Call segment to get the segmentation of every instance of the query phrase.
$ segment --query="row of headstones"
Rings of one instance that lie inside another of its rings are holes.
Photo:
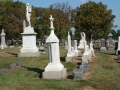
[[[14,63],[10,64],[8,68],[6,68],[0,69],[0,74],[6,74],[8,71],[9,70],[15,69],[17,67],[21,67],[22,66],[22,62],[20,61],[16,62],[18,63]]]
[[[71,38],[69,32],[68,33],[68,42],[65,43],[68,45],[64,45],[66,46],[64,47],[68,49],[67,57],[66,58],[66,62],[73,62],[75,57],[79,56],[81,53],[82,57],[82,61],[79,67],[79,68],[74,69],[73,72],[74,79],[81,79],[84,73],[85,74],[88,70],[88,61],[92,59],[91,58],[95,56],[93,47],[93,43],[92,42],[88,45],[87,46],[87,41],[85,39],[85,33],[83,32],[80,33],[81,37],[81,39],[79,43],[79,46],[77,46],[77,40],[74,40],[74,47],[71,47]],[[82,54],[82,50],[84,50],[83,56]]]

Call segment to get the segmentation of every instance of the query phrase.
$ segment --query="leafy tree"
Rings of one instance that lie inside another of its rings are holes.
[[[92,38],[94,35],[98,36],[102,36],[102,38],[104,34],[105,36],[105,32],[109,32],[110,28],[113,27],[113,23],[115,16],[116,15],[112,15],[112,10],[107,10],[107,5],[102,4],[102,2],[97,3],[90,1],[85,4],[79,6],[81,7],[78,7],[76,11],[75,16],[72,17],[74,17],[75,27],[76,30],[75,33],[76,36],[79,36],[80,32],[82,32],[82,31],[86,33],[88,35],[85,35],[89,37],[88,38],[92,40]]]
[[[56,3],[49,6],[51,7],[47,8],[43,8],[39,7],[40,8],[35,8],[36,18],[37,18],[35,26],[36,27],[35,31],[36,30],[37,33],[38,31],[38,36],[36,37],[40,38],[44,38],[43,37],[46,33],[48,36],[50,32],[49,27],[50,27],[49,22],[50,24],[49,18],[51,14],[55,20],[54,21],[55,33],[58,37],[59,39],[66,38],[67,32],[72,27],[71,24],[70,15],[71,17],[71,6],[69,6],[68,2],[64,2],[66,3]]]
[[[2,13],[2,18],[1,23],[3,24],[1,24],[3,29],[5,30],[6,35],[6,39],[10,39],[15,38],[15,39],[17,38],[21,39],[21,34],[23,31],[23,20],[26,20],[25,14],[26,10],[25,12],[26,5],[24,3],[17,1],[15,2],[2,2],[4,3],[2,7],[2,11],[3,9],[4,13]],[[31,21],[33,27],[35,23],[35,16],[34,7],[32,7],[33,11],[32,9]]]
[[[112,28],[111,32],[113,36],[113,39],[117,39],[117,34],[115,30],[113,29]]]

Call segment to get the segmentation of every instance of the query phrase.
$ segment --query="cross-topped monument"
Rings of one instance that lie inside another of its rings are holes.
[[[45,72],[43,72],[43,78],[46,79],[62,79],[66,77],[66,68],[63,68],[65,67],[61,64],[63,63],[60,63],[60,59],[59,46],[59,40],[54,33],[54,29],[53,24],[54,17],[53,19],[51,14],[49,20],[50,18],[50,26],[51,32],[49,36],[46,41],[46,42],[48,45],[48,50],[49,58],[49,62],[45,69]]]

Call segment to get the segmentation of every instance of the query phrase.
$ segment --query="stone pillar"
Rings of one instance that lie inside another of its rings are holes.
[[[7,48],[6,42],[5,39],[6,34],[4,33],[4,29],[2,29],[1,36],[1,48]]]
[[[68,51],[67,56],[65,60],[67,62],[73,62],[74,58],[74,54],[72,53],[71,44],[71,37],[68,31]]]
[[[75,51],[74,49],[75,57],[77,57],[79,53],[79,52],[77,48],[77,40],[74,40],[74,47]]]
[[[42,73],[43,75],[43,79],[64,79],[66,76],[67,75],[66,68],[64,68],[64,66],[60,63],[60,59],[59,46],[59,41],[55,34],[54,35],[54,30],[53,23],[54,17],[53,19],[51,14],[49,20],[50,18],[50,26],[51,32],[49,36],[46,41],[47,45],[48,43],[48,47],[49,51],[48,49],[49,55],[49,63],[46,67],[44,72]]]
[[[84,52],[82,58],[82,62],[88,63],[89,57],[88,49],[88,45],[86,45],[86,41],[82,42],[84,43]]]

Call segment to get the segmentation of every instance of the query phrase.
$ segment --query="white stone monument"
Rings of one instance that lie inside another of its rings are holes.
[[[92,53],[92,57],[95,57],[95,55],[93,47],[93,43],[91,41],[90,46],[90,50]]]
[[[120,51],[120,35],[118,38],[118,47],[117,51]]]
[[[76,58],[79,54],[79,52],[77,48],[77,40],[74,40],[74,50],[75,56]]]
[[[1,50],[3,48],[7,48],[6,41],[5,43],[5,38],[6,34],[4,33],[4,29],[2,29],[1,36]]]
[[[87,44],[86,46],[86,41],[83,41],[84,45],[84,52],[82,58],[82,62],[88,63],[89,58],[89,54],[88,49],[89,51],[88,47],[89,48]]]
[[[83,49],[84,51],[84,43],[83,42],[85,41],[85,37],[84,34],[85,36],[84,32],[82,32],[80,33],[81,37],[81,41],[80,39],[78,48],[79,50]]]
[[[46,41],[46,42],[48,45],[49,59],[49,63],[46,67],[44,72],[42,73],[43,75],[43,79],[64,79],[66,76],[67,75],[66,68],[64,68],[64,66],[60,63],[60,59],[59,46],[59,41],[55,34],[54,35],[54,30],[53,23],[54,17],[53,19],[51,14],[49,20],[50,18],[50,26],[51,32],[49,36]]]
[[[67,62],[73,62],[74,59],[74,55],[72,51],[71,44],[71,37],[68,31],[68,51],[67,56],[65,60]]]
[[[26,17],[28,24],[27,28],[26,25],[25,21],[23,21],[23,33],[21,33],[22,35],[22,42],[23,44],[21,49],[20,50],[20,54],[19,52],[18,57],[36,57],[40,56],[40,54],[39,50],[36,46],[36,34],[38,33],[35,33],[33,27],[31,27],[30,19],[31,13],[31,7],[27,2],[26,7]]]

